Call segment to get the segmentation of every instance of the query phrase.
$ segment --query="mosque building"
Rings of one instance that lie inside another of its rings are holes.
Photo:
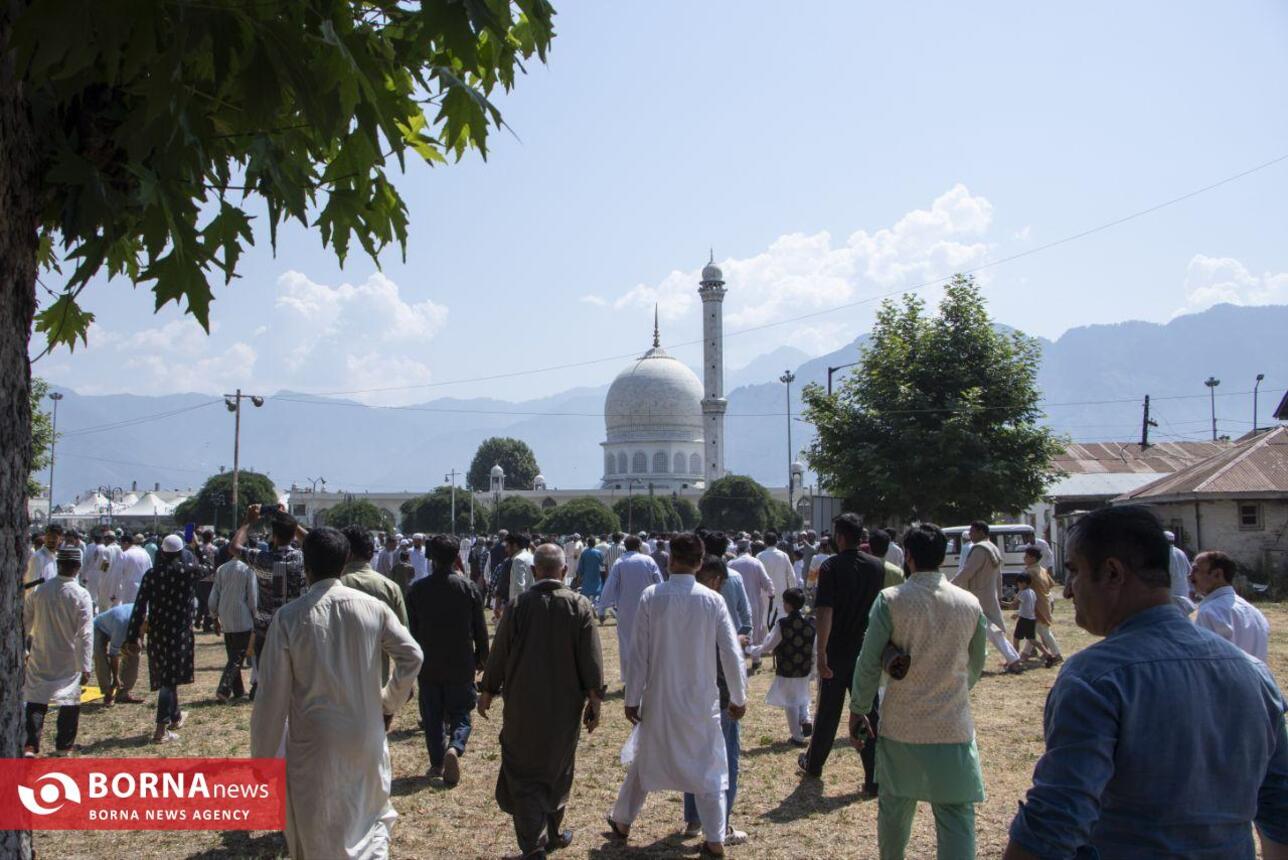
[[[712,258],[703,270],[699,290],[703,311],[703,380],[661,347],[656,313],[652,348],[622,371],[611,384],[604,405],[606,440],[602,443],[604,460],[603,489],[618,489],[650,485],[656,490],[670,491],[705,487],[724,475],[724,418],[727,405],[723,390],[722,302],[726,292],[722,273]]]

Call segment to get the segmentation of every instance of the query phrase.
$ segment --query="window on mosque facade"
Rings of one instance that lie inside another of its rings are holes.
[[[619,474],[623,474],[627,472],[627,455],[623,452],[619,452],[617,455],[617,470]]]
[[[613,455],[610,453],[606,453],[605,458],[605,473],[610,474],[614,472],[615,462]]]
[[[690,473],[695,474],[700,474],[702,471],[702,460],[698,454],[695,453],[690,456]]]
[[[666,473],[668,470],[668,458],[665,452],[656,452],[653,458],[653,473]]]
[[[687,470],[685,469],[686,461],[685,456],[681,453],[677,453],[674,455],[673,466],[673,471],[678,474],[682,474]]]
[[[642,452],[635,452],[632,459],[632,473],[646,473],[648,466],[647,456]]]

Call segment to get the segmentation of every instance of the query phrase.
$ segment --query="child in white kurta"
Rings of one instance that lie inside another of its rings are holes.
[[[806,729],[810,724],[811,681],[815,636],[813,621],[802,615],[804,592],[799,588],[790,588],[783,593],[783,605],[787,614],[777,620],[772,631],[762,644],[747,648],[747,654],[757,660],[765,652],[774,653],[776,674],[766,697],[766,704],[785,709],[791,742],[798,747],[807,746]]]

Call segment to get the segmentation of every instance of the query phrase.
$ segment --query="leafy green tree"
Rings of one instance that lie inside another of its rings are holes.
[[[0,4],[0,382],[0,473],[26,477],[32,469],[29,339],[34,322],[50,348],[84,342],[93,317],[78,300],[95,276],[124,276],[153,290],[158,309],[172,301],[208,329],[213,281],[231,282],[245,247],[254,242],[253,217],[275,245],[279,225],[290,218],[312,228],[343,264],[354,240],[374,262],[390,243],[406,249],[408,212],[388,168],[402,169],[409,153],[432,165],[486,148],[488,133],[502,121],[488,95],[513,86],[526,58],[544,58],[553,37],[553,8],[544,0],[312,0],[308,2],[234,2],[230,0],[139,0],[133,3],[14,0]],[[17,756],[21,714],[20,545],[10,540],[0,545],[0,713],[0,758]],[[0,485],[0,521],[26,530],[25,480]],[[37,308],[36,279],[39,268],[64,275],[56,298]],[[31,856],[29,833],[0,831],[0,856]]]
[[[1061,473],[1051,465],[1061,441],[1041,425],[1037,373],[1041,351],[1037,341],[1019,332],[1000,332],[992,323],[974,279],[958,275],[947,288],[935,317],[927,314],[924,302],[914,295],[883,303],[859,367],[831,398],[820,386],[807,386],[803,394],[806,419],[817,427],[817,438],[806,454],[826,490],[845,499],[849,507],[873,519],[930,520],[949,524],[1021,511],[1039,499],[1050,481]]]
[[[776,522],[772,496],[765,487],[749,477],[741,475],[727,475],[713,483],[698,501],[703,523],[707,529],[724,530],[763,530]]]
[[[220,531],[231,531],[243,521],[249,505],[259,504],[265,507],[275,506],[278,501],[278,494],[272,482],[266,475],[246,470],[239,470],[238,510],[234,512],[232,508],[232,472],[219,473],[208,478],[197,495],[186,500],[177,507],[173,515],[176,524],[182,526],[190,522],[200,525],[217,525]]]
[[[779,531],[794,531],[800,529],[803,523],[803,517],[784,500],[771,499],[770,526]]]
[[[554,535],[564,535],[578,533],[584,536],[609,534],[620,529],[620,521],[616,514],[599,500],[592,497],[578,497],[570,500],[559,505],[545,514],[538,526],[540,531]]]
[[[499,506],[499,527],[511,532],[529,532],[543,519],[543,511],[537,504],[524,497],[511,495],[501,498]]]
[[[429,534],[438,534],[451,532],[452,491],[450,486],[443,485],[427,494],[402,502],[401,530],[406,534],[418,532]],[[466,534],[470,533],[470,504],[468,492],[458,488],[456,492],[456,534]],[[491,522],[489,510],[476,502],[474,512],[474,526],[476,531],[485,531]]]
[[[324,512],[323,519],[325,525],[336,528],[341,528],[354,525],[373,531],[393,532],[394,528],[394,519],[390,513],[366,499],[348,498]]]
[[[674,497],[671,503],[679,519],[679,529],[690,530],[696,527],[700,519],[700,513],[698,508],[691,500],[681,497]]]
[[[646,494],[635,494],[631,496],[620,498],[614,503],[613,508],[623,528],[637,533],[641,531],[674,531],[681,528],[681,520],[673,506],[670,498],[666,496],[655,496],[651,498]]]
[[[31,382],[30,399],[31,421],[31,446],[32,456],[29,476],[26,483],[26,495],[31,498],[39,495],[44,484],[40,482],[40,474],[49,466],[54,436],[51,413],[44,409],[49,387],[47,381],[34,376]]]
[[[493,466],[500,465],[505,473],[504,488],[515,490],[532,489],[534,480],[540,473],[535,455],[530,447],[521,440],[508,437],[490,437],[481,443],[470,465],[467,476],[467,488],[479,491],[490,491],[490,473]]]

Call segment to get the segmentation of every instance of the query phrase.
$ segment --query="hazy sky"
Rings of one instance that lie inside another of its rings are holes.
[[[817,354],[844,344],[871,325],[872,302],[749,333],[740,330],[873,297],[1048,243],[1165,201],[1288,153],[1288,5],[1275,1],[1106,3],[605,3],[565,0],[548,66],[536,65],[499,104],[515,134],[495,133],[490,157],[443,168],[412,167],[401,183],[412,217],[407,259],[388,251],[381,272],[355,253],[342,271],[312,230],[285,228],[275,258],[262,228],[232,288],[217,288],[209,339],[172,307],[154,316],[152,294],[122,281],[92,285],[84,302],[98,316],[87,348],[42,358],[34,372],[85,393],[255,390],[352,391],[398,387],[354,396],[372,403],[410,403],[441,396],[522,398],[612,379],[624,359],[470,384],[442,383],[643,352],[650,342],[653,302],[660,302],[665,345],[700,337],[695,280],[711,246],[726,275],[727,363],[734,368],[783,343]],[[1186,202],[981,274],[996,319],[1049,338],[1077,325],[1135,319],[1159,321],[1221,301],[1288,304],[1288,167],[1288,160]],[[696,364],[696,347],[677,347],[677,355]]]

